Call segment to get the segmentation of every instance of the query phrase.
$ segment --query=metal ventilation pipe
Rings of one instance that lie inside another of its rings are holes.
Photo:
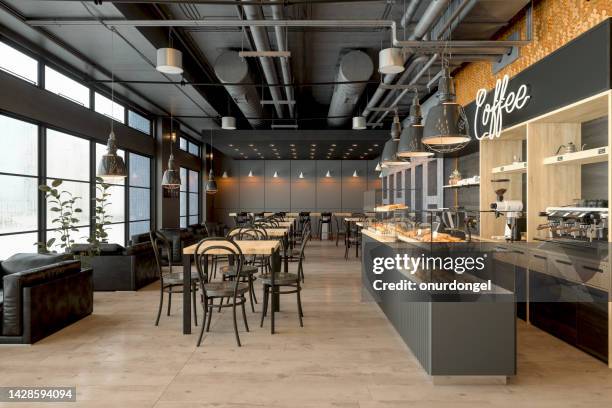
[[[407,5],[406,11],[402,17],[400,23],[403,28],[405,28],[411,21],[416,11],[422,0],[411,0],[411,1],[408,6]]]
[[[258,51],[271,51],[269,39],[267,33],[266,28],[261,26],[249,26],[257,52]],[[272,59],[267,57],[259,57],[260,61],[266,81],[269,85],[276,85],[279,83],[276,68]],[[264,16],[260,6],[246,5],[242,5],[247,20],[265,20]],[[283,119],[284,115],[282,107],[279,103],[283,98],[280,88],[276,87],[269,87],[270,92],[278,117]]]
[[[286,39],[287,28],[285,28],[278,26],[274,26],[277,46],[279,51],[288,51],[288,45]],[[291,67],[287,58],[280,58],[281,74],[282,72],[283,83],[288,84],[292,83]],[[283,8],[279,5],[271,5],[272,15],[274,20],[284,20]],[[288,100],[294,100],[294,88],[288,85],[284,87],[286,96]],[[292,104],[288,105],[289,109],[290,118],[294,118],[295,114],[295,106]],[[280,0],[271,0],[276,1],[280,2]]]
[[[216,60],[214,64],[214,68],[217,78],[223,83],[253,83],[252,79],[249,72],[249,67],[247,62],[244,58],[240,57],[238,52],[228,50],[221,54]],[[249,123],[255,128],[264,125],[264,120],[254,118],[263,118],[263,110],[256,87],[252,85],[225,85],[225,88],[242,112],[248,119]]]
[[[334,88],[328,113],[329,117],[327,121],[328,125],[334,127],[342,126],[351,118],[332,118],[335,116],[342,116],[349,115],[353,112],[358,101],[366,86],[366,83],[354,83],[352,84],[338,84]],[[366,81],[372,76],[374,69],[373,63],[369,55],[364,52],[357,50],[352,50],[341,57],[336,78],[336,82],[361,81]]]
[[[450,0],[432,0],[428,7],[410,35],[409,40],[417,40],[423,37],[427,32],[431,28],[438,18],[446,8]],[[371,112],[369,109],[376,106],[386,91],[378,87],[376,91],[370,100],[370,102],[362,114],[367,117]],[[386,75],[383,81],[386,84],[391,84],[397,75]],[[406,55],[405,57],[407,62],[410,56]],[[401,77],[405,79],[405,75]]]

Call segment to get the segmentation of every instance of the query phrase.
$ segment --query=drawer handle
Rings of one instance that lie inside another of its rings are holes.
[[[582,267],[586,270],[602,273],[604,272],[601,268],[597,268],[584,265]]]
[[[547,258],[545,256],[539,255],[534,254],[534,256],[533,254],[534,258],[543,259],[541,260],[546,260]]]
[[[572,263],[567,261],[560,260],[556,259],[558,260],[554,260],[558,263],[566,265],[572,265]]]

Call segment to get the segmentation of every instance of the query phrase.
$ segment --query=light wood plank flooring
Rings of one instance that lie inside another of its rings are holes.
[[[172,316],[162,316],[159,327],[153,326],[159,294],[156,283],[138,292],[95,293],[95,314],[32,346],[0,346],[0,385],[76,385],[79,400],[65,407],[156,407],[160,408],[233,407],[375,408],[424,407],[600,407],[612,404],[612,372],[602,363],[552,337],[524,324],[519,324],[519,374],[506,385],[433,386],[407,348],[375,304],[361,301],[360,264],[352,251],[349,263],[343,259],[343,250],[332,243],[315,241],[308,252],[303,300],[305,316],[304,328],[299,327],[294,296],[284,296],[277,324],[278,334],[271,337],[267,320],[263,329],[259,328],[259,314],[248,313],[251,333],[241,333],[242,349],[235,346],[229,309],[217,316],[201,348],[195,348],[197,335],[181,335],[180,298],[175,299]],[[23,403],[12,406],[26,407]]]

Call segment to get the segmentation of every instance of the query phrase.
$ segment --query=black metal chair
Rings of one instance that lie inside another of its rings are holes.
[[[354,223],[344,220],[346,233],[345,238],[345,260],[348,260],[351,247],[356,246],[356,253],[358,257],[359,249],[361,245],[361,234],[358,226]]]
[[[172,295],[174,293],[183,293],[183,276],[182,272],[173,273],[174,264],[172,261],[172,253],[170,241],[164,234],[158,231],[150,231],[149,234],[155,257],[156,265],[160,280],[160,298],[158,312],[155,324],[158,327],[163,305],[164,293],[168,293],[168,298],[167,315],[170,316]],[[194,323],[197,327],[197,310],[196,293],[198,289],[198,284],[199,276],[197,272],[192,272],[191,278],[192,280],[192,288],[191,288],[194,311]],[[164,273],[162,267],[166,262],[170,272]],[[163,257],[167,257],[165,262]]]
[[[306,246],[311,237],[310,234],[310,229],[307,225],[305,235],[301,244],[299,261],[297,274],[281,272],[268,273],[260,276],[263,287],[263,309],[261,318],[260,327],[263,327],[264,320],[267,314],[270,296],[296,293],[298,314],[300,325],[303,328],[303,311],[301,301],[301,284],[304,280],[304,272],[303,268],[304,254]],[[274,307],[270,313],[274,313]],[[284,290],[283,288],[289,288]]]
[[[250,218],[248,214],[245,212],[239,212],[241,213],[237,213],[234,217],[235,225],[237,227],[241,227],[246,225],[250,222]]]
[[[346,237],[346,226],[343,218],[336,215],[334,216],[336,228],[336,246],[338,246],[339,241],[341,234],[344,240]]]
[[[248,323],[245,308],[246,299],[244,295],[249,289],[247,284],[238,279],[228,281],[214,282],[210,281],[207,269],[208,265],[208,256],[213,255],[217,255],[221,252],[228,257],[233,259],[236,266],[237,275],[240,276],[244,262],[244,257],[238,245],[230,239],[214,237],[204,239],[197,244],[195,252],[195,260],[199,278],[199,282],[202,293],[202,305],[204,312],[204,318],[197,344],[199,348],[203,337],[204,331],[209,332],[212,315],[215,306],[214,301],[218,298],[220,301],[219,308],[228,307],[232,307],[234,332],[237,344],[240,348],[241,344],[237,326],[236,309],[237,305],[241,307],[245,328],[248,333],[249,331]],[[225,298],[232,299],[226,304],[222,304]],[[214,243],[209,244],[212,240]]]

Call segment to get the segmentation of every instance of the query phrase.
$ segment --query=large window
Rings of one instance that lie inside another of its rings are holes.
[[[36,252],[35,244],[38,240],[38,222],[37,218],[38,210],[37,198],[38,194],[37,178],[38,170],[38,126],[0,115],[0,147],[0,207],[0,259],[5,259],[16,252]]]
[[[125,122],[125,109],[120,103],[114,102],[110,99],[96,92],[94,101],[95,105],[94,107],[96,112],[112,118],[117,121],[123,123]]]
[[[133,128],[142,132],[149,135],[151,134],[151,121],[143,116],[129,109],[128,114],[128,125]]]
[[[76,81],[62,74],[47,66],[45,66],[45,89],[70,100],[85,107],[90,108],[90,89]]]
[[[198,172],[181,167],[180,170],[181,183],[180,192],[180,227],[185,228],[189,225],[199,223],[200,218],[199,199],[199,174]]]
[[[180,136],[179,141],[179,148],[182,150],[199,157],[200,153],[200,147],[198,144],[194,143],[187,139]]]
[[[38,84],[38,61],[19,51],[1,42],[0,43],[0,69],[29,82],[34,84]]]
[[[104,227],[108,235],[106,240],[111,243],[116,243],[121,245],[125,245],[125,179],[118,182],[113,182],[106,192],[111,195],[107,197],[106,215],[111,217],[109,220],[111,224]],[[98,143],[96,145],[96,159],[95,163],[99,163],[102,157],[106,152],[106,146]],[[101,198],[101,192],[99,188],[96,188],[96,198]],[[118,155],[125,159],[125,154],[123,150],[118,150]]]
[[[150,231],[151,223],[151,159],[134,153],[129,153],[129,237]]]

